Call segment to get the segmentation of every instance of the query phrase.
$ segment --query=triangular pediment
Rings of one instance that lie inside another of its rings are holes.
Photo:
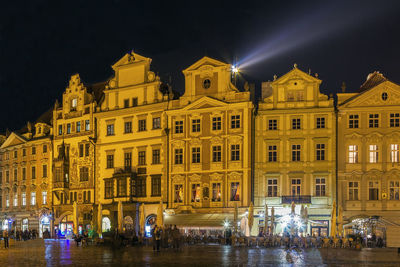
[[[308,74],[297,68],[297,66],[295,66],[292,70],[282,76],[278,78],[274,81],[273,80],[272,85],[283,84],[284,84],[292,80],[303,80],[307,82],[314,82],[320,84],[322,81],[319,79]]]
[[[140,55],[131,51],[133,52],[127,53],[113,65],[112,66],[112,67],[114,70],[119,67],[122,66],[134,63],[145,62],[151,62],[151,59]]]
[[[227,67],[230,65],[228,64],[223,62],[209,57],[205,56],[184,70],[183,69],[183,73],[184,73],[197,70],[203,66],[220,67]]]
[[[227,105],[228,104],[224,102],[210,97],[203,97],[199,99],[190,104],[183,108],[183,110],[195,110],[209,108],[213,108],[222,107]]]
[[[2,149],[5,148],[12,146],[18,145],[24,143],[26,143],[26,140],[24,138],[13,132],[12,132],[1,146],[0,148]]]
[[[346,101],[341,106],[345,108],[356,107],[376,107],[383,106],[400,105],[400,86],[390,81],[384,81],[378,85],[365,91],[358,94],[351,98]]]

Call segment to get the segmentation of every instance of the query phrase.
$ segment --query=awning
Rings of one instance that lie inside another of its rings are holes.
[[[224,213],[222,214],[201,214],[195,213],[197,214],[183,214],[169,215],[165,215],[164,220],[164,225],[176,225],[180,228],[195,229],[224,229],[226,221],[231,227],[233,223],[233,214]],[[238,216],[238,220],[240,220],[242,216]]]

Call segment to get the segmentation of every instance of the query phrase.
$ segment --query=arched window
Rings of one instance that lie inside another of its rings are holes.
[[[111,223],[109,218],[107,217],[103,217],[102,220],[102,232],[107,232],[111,230]]]
[[[26,218],[22,220],[22,226],[21,224],[22,228],[23,231],[28,230],[29,221],[28,218]]]

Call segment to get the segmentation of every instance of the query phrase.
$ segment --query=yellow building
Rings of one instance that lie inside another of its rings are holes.
[[[224,220],[232,220],[235,203],[244,210],[250,205],[251,196],[251,125],[253,105],[250,99],[250,91],[239,91],[231,82],[231,65],[210,58],[204,57],[183,71],[185,78],[185,92],[179,99],[171,101],[166,111],[168,122],[168,162],[168,182],[166,186],[168,193],[168,208],[165,220],[167,224],[174,224],[188,228],[213,228],[222,229]]]
[[[302,71],[295,66],[291,71],[278,78],[274,76],[274,81],[263,83],[262,99],[259,103],[258,112],[255,121],[255,174],[254,189],[255,213],[259,215],[252,229],[254,235],[265,228],[264,215],[265,206],[267,203],[271,216],[271,208],[274,207],[276,224],[274,228],[276,233],[280,233],[286,229],[285,216],[291,213],[291,202],[296,204],[296,214],[300,215],[301,205],[308,208],[308,217],[311,222],[308,226],[307,233],[319,235],[327,235],[329,227],[332,201],[336,198],[336,125],[333,98],[321,93],[319,88],[321,80]]]
[[[347,227],[351,233],[352,224],[354,232],[364,230],[364,234],[371,234],[371,228],[367,227],[363,230],[360,224],[365,221],[366,225],[376,224],[377,234],[383,236],[385,223],[389,221],[400,223],[400,184],[399,150],[400,142],[400,86],[388,80],[377,71],[367,76],[366,80],[357,93],[338,93],[338,202],[343,207],[345,222],[353,223]]]
[[[62,103],[56,102],[53,112],[53,131],[54,135],[53,148],[53,195],[54,223],[55,229],[61,230],[62,234],[71,234],[73,227],[72,210],[72,206],[75,201],[78,204],[79,216],[78,222],[81,229],[88,228],[90,224],[93,213],[93,204],[95,201],[95,160],[94,140],[96,133],[94,118],[94,112],[104,87],[103,83],[87,86],[82,83],[78,74],[71,76],[68,86],[63,94]]]
[[[124,221],[123,226],[126,230],[133,229],[139,230],[139,205],[144,204],[144,213],[147,235],[151,226],[155,221],[160,200],[167,202],[165,156],[165,134],[166,122],[164,112],[168,98],[160,91],[161,81],[150,69],[151,59],[132,52],[127,54],[112,66],[115,73],[108,83],[104,92],[104,97],[96,112],[95,117],[97,121],[96,163],[98,167],[96,171],[97,182],[96,195],[97,202],[102,205],[102,231],[118,228],[118,202],[122,201]]]
[[[36,230],[41,238],[43,235],[44,231],[48,230],[48,234],[51,235],[52,211],[51,201],[52,175],[51,169],[52,163],[51,128],[48,121],[38,120],[34,127],[29,123],[20,133],[12,132],[5,140],[0,149],[0,211],[1,225],[2,229],[15,230]]]

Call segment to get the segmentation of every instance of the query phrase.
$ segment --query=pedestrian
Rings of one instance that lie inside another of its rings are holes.
[[[156,239],[157,225],[155,225],[151,232],[152,239],[153,243],[153,251],[157,250],[156,249]]]
[[[6,228],[3,232],[4,246],[5,248],[9,248],[9,237],[7,229]]]
[[[179,230],[175,224],[174,227],[174,228],[172,232],[173,243],[173,247],[176,249],[179,249],[180,234]]]

